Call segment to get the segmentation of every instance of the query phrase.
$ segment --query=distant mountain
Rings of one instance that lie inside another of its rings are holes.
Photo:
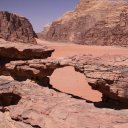
[[[34,37],[37,37],[30,22],[29,21],[29,20],[24,17],[14,14],[4,11],[0,11],[0,38],[2,38],[9,41],[19,42],[26,43],[36,43],[36,41]]]
[[[95,45],[115,45],[128,46],[128,2],[121,0],[80,0],[80,1],[74,10],[66,13],[66,14],[55,21],[50,25],[45,28],[44,31],[39,34],[39,38],[40,37],[47,40],[57,41],[72,42],[80,44]]]

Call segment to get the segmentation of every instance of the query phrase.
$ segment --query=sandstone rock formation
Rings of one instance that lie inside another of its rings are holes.
[[[3,60],[23,60],[38,59],[43,59],[51,56],[51,55],[54,50],[55,49],[49,48],[46,46],[37,45],[36,43],[36,45],[32,44],[28,44],[18,43],[18,44],[13,42],[3,41],[5,40],[0,40],[0,58],[1,62]]]
[[[92,88],[93,89],[99,90],[103,95],[103,99],[104,101],[115,100],[126,103],[128,103],[128,82],[127,84],[128,78],[128,57],[127,55],[121,56],[123,57],[117,56],[113,56],[105,55],[101,57],[96,57],[84,55],[80,56],[76,56],[64,58],[56,59],[57,60],[52,59],[42,60],[37,60],[17,61],[13,61],[5,65],[5,69],[6,74],[11,74],[15,79],[22,78],[23,80],[30,79],[35,79],[41,80],[42,78],[46,78],[51,75],[56,68],[60,68],[66,66],[73,66],[77,72],[78,71],[84,74],[89,84]],[[45,83],[48,84],[49,80]]]
[[[50,128],[95,128],[116,128],[120,127],[121,128],[125,127],[126,128],[128,125],[127,120],[128,122],[128,112],[127,110],[123,110],[117,111],[119,110],[105,109],[106,108],[102,109],[97,108],[92,104],[88,103],[87,104],[85,100],[76,99],[69,95],[59,92],[54,91],[54,90],[43,87],[40,86],[30,81],[19,82],[12,80],[8,80],[8,78],[4,78],[0,77],[0,98],[2,97],[1,101],[0,99],[2,105],[1,110],[6,112],[3,113],[5,114],[0,113],[0,124],[7,127],[10,123],[9,128],[13,128],[14,126],[17,128]],[[4,116],[6,120],[2,122],[3,116]],[[4,122],[6,121],[6,125]],[[16,99],[18,100],[13,100]]]
[[[36,44],[35,36],[36,37],[37,37],[34,31],[33,30],[31,23],[24,17],[16,15],[17,14],[13,14],[5,11],[1,11],[0,14],[0,38],[2,38],[6,40],[11,41],[26,43],[32,43]]]
[[[46,28],[45,28],[43,32],[39,34],[39,37],[42,37],[43,39],[57,41],[72,42],[80,44],[95,45],[111,45],[128,46],[128,2],[126,1],[121,0],[117,1],[111,0],[80,0],[79,4],[76,6],[75,10],[68,12],[63,16],[54,22]]]
[[[62,57],[57,59],[49,58],[54,50],[45,46],[40,45],[17,43],[0,40],[0,127],[5,128],[128,128],[128,82],[128,55],[121,55],[123,56],[115,55],[107,55],[96,57],[89,55],[76,55],[68,57]],[[99,102],[95,102],[89,101],[73,95],[64,93],[52,87],[49,76],[51,76],[55,69],[64,67],[67,66],[73,66],[75,70],[84,74],[90,86],[94,89],[100,91],[103,95],[103,101]]]

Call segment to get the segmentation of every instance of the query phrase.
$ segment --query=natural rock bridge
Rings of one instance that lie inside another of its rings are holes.
[[[113,56],[105,55],[101,57],[94,57],[90,55],[83,55],[79,56],[75,56],[55,59],[37,59],[37,56],[33,56],[33,60],[22,60],[12,61],[9,63],[5,64],[5,65],[1,71],[1,74],[6,75],[10,75],[15,79],[22,81],[28,79],[33,79],[41,83],[46,86],[49,86],[49,80],[48,76],[51,76],[55,69],[60,68],[67,66],[72,66],[74,67],[76,71],[83,73],[86,77],[89,84],[92,88],[93,89],[100,91],[103,95],[103,100],[106,101],[110,99],[115,100],[122,102],[128,102],[128,82],[127,84],[128,78],[128,57],[127,55],[123,56]],[[10,59],[15,60],[15,57]]]
[[[113,56],[105,55],[101,57],[95,57],[87,55],[75,56],[67,57],[63,57],[56,59],[49,58],[54,50],[54,49],[46,47],[40,45],[26,44],[23,45],[19,43],[18,45],[15,43],[4,43],[0,42],[0,75],[5,75],[0,77],[0,120],[0,126],[10,126],[14,126],[18,128],[52,128],[50,127],[59,128],[67,128],[71,127],[78,128],[85,128],[85,126],[89,128],[104,128],[109,127],[113,128],[122,127],[127,127],[128,114],[127,115],[128,91],[128,55],[121,56]],[[84,74],[90,86],[94,89],[100,91],[103,95],[103,102],[93,102],[87,103],[87,100],[83,100],[78,97],[71,96],[53,89],[49,89],[38,85],[48,86],[51,88],[49,76],[58,68],[63,68],[67,66],[72,66],[77,71]],[[99,109],[99,107],[107,107],[117,109],[127,109],[121,111],[115,110],[103,109]],[[110,107],[104,104],[109,104],[112,103]],[[25,81],[26,79],[30,79],[34,81],[29,80]],[[120,103],[118,104],[115,107],[115,103]],[[14,79],[10,78],[10,74]],[[36,80],[37,84],[34,82]],[[113,102],[106,102],[111,101]],[[73,123],[70,122],[73,121]]]

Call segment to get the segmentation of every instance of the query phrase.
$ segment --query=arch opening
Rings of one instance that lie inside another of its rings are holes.
[[[59,68],[54,71],[50,78],[50,84],[55,88],[63,92],[68,93],[73,95],[78,96],[87,100],[95,102],[100,101],[101,101],[102,94],[98,91],[94,90],[89,86],[88,82],[87,82],[85,77],[84,74],[80,73],[75,71],[74,67],[70,66],[66,66],[68,67]]]

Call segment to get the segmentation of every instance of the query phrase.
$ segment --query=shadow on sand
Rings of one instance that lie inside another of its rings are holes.
[[[95,107],[100,108],[104,108],[113,109],[117,110],[128,109],[128,101],[127,103],[125,102],[126,103],[122,102],[121,102],[113,100],[107,102],[101,101],[97,102],[93,102],[88,100],[85,101],[88,103],[93,103]]]

